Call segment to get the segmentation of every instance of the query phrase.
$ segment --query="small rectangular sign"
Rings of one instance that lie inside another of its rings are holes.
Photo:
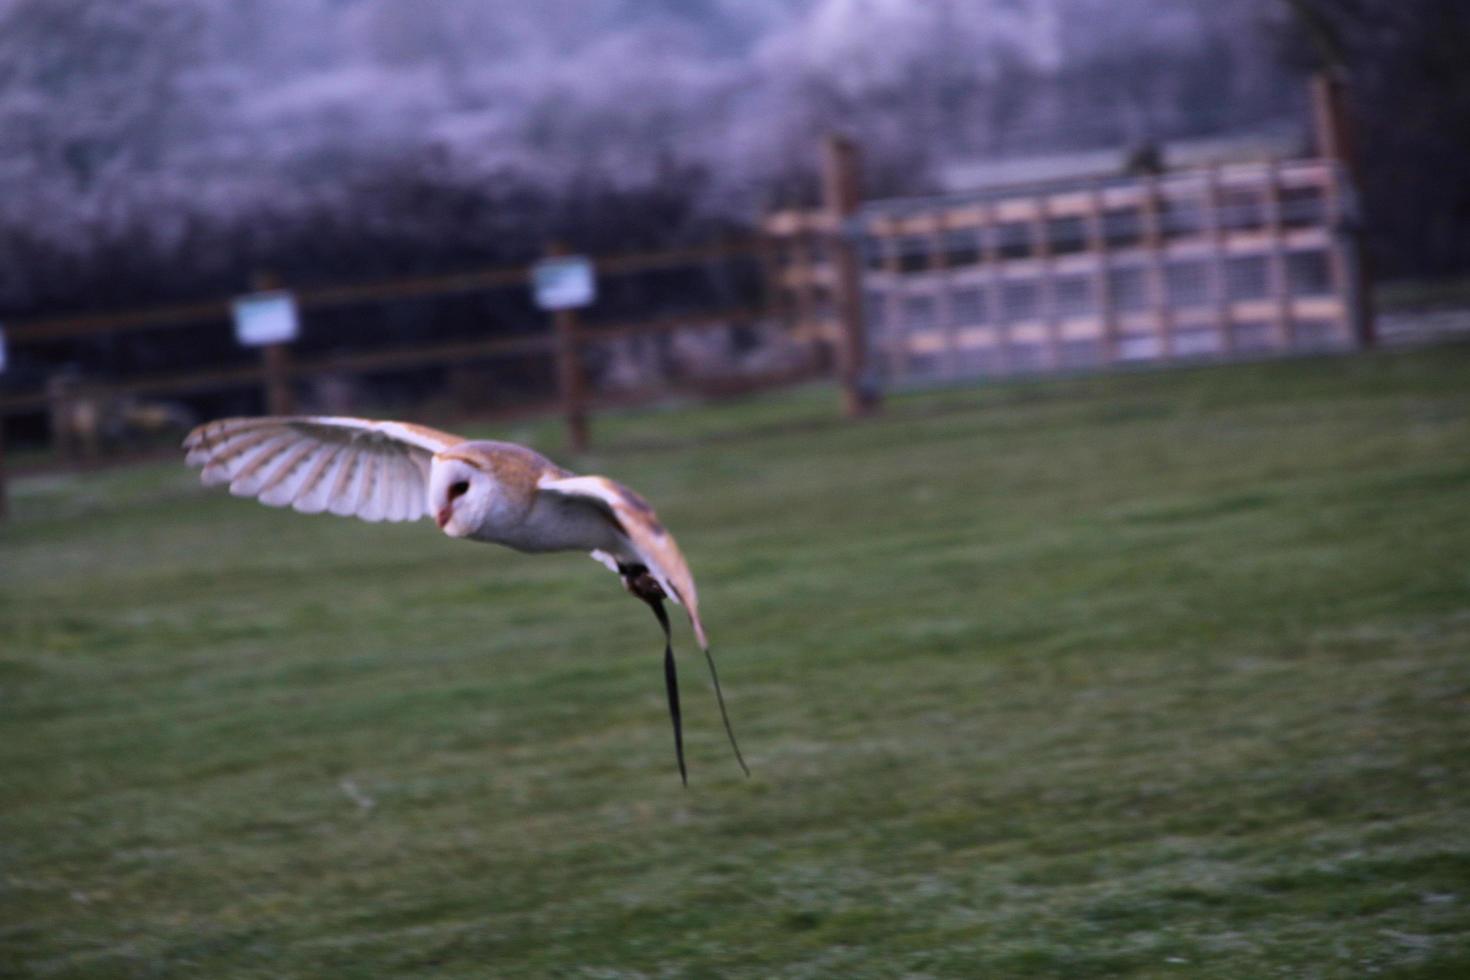
[[[293,295],[285,290],[251,294],[236,298],[232,305],[236,340],[243,346],[256,346],[289,343],[297,339],[299,332],[299,319]]]
[[[565,256],[541,260],[532,267],[532,282],[536,305],[543,310],[558,310],[585,307],[593,302],[596,294],[594,268],[590,259],[582,256]]]

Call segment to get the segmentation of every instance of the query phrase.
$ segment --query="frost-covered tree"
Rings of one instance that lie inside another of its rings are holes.
[[[809,183],[820,131],[843,128],[863,141],[877,189],[893,193],[922,188],[929,165],[948,158],[1108,144],[1144,131],[1160,137],[1269,113],[1282,76],[1245,41],[1263,0],[1227,5],[1205,0],[750,0],[56,0],[0,0],[0,293],[0,312],[59,300],[64,284],[33,290],[40,279],[55,280],[62,252],[73,270],[110,262],[117,275],[142,285],[144,261],[175,271],[149,280],[161,288],[199,288],[228,279],[227,270],[287,254],[333,273],[361,268],[370,254],[431,263],[451,260],[447,242],[484,258],[475,242],[512,235],[506,221],[531,214],[526,195],[581,202],[676,192],[691,198],[681,221],[751,213],[779,182]],[[85,301],[101,305],[133,294],[99,286],[85,290]],[[674,173],[702,176],[658,187]]]
[[[186,93],[190,72],[200,66],[201,10],[165,0],[133,0],[127,3],[100,3],[95,0],[9,0],[0,7],[0,158],[5,159],[9,178],[61,185],[81,195],[115,175],[157,169],[168,148],[192,137],[203,107]]]

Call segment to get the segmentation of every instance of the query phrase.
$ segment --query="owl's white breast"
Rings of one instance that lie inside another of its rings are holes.
[[[610,518],[593,505],[552,494],[537,494],[528,509],[514,521],[489,520],[474,532],[473,537],[507,546],[524,552],[540,552],[566,550],[600,550],[619,555],[627,551],[627,540],[616,530]]]

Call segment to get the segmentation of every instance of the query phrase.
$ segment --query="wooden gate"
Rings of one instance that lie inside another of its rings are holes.
[[[1351,191],[1338,164],[1313,159],[1174,171],[1163,175],[1053,184],[961,198],[871,202],[848,225],[860,251],[869,370],[883,387],[963,378],[1076,370],[1125,364],[1349,349],[1369,340],[1359,319],[1351,227],[1355,219]]]

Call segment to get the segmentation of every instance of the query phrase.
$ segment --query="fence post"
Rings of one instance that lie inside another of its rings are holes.
[[[958,331],[955,322],[950,281],[949,243],[944,211],[934,213],[930,237],[931,250],[929,268],[939,286],[935,296],[934,309],[945,344],[943,374],[950,379],[960,376],[960,349]]]
[[[291,361],[289,344],[274,343],[261,346],[266,410],[268,415],[291,415],[294,410],[294,400],[291,382]],[[281,289],[283,284],[274,273],[262,271],[252,276],[252,289],[257,292],[266,292]]]
[[[1206,173],[1204,200],[1205,226],[1210,240],[1209,278],[1207,287],[1214,314],[1219,354],[1226,355],[1232,350],[1231,321],[1231,309],[1228,274],[1228,255],[1225,242],[1224,201],[1221,184],[1220,164],[1210,163]]]
[[[48,418],[52,447],[63,457],[73,462],[80,453],[75,436],[75,427],[73,421],[75,401],[75,380],[67,372],[51,374],[46,383],[46,391]]]
[[[1033,199],[1034,212],[1030,226],[1032,237],[1032,250],[1040,271],[1037,281],[1036,297],[1040,320],[1044,323],[1046,334],[1047,367],[1054,371],[1063,367],[1060,315],[1058,311],[1055,268],[1049,234],[1050,224],[1050,211],[1046,193],[1039,193]]]
[[[866,351],[862,307],[861,274],[855,247],[845,234],[844,222],[858,210],[861,200],[859,155],[855,143],[841,136],[829,135],[823,143],[822,204],[831,227],[832,267],[834,271],[834,304],[840,327],[837,355],[839,381],[842,386],[844,413],[850,417],[862,416],[877,407],[877,393],[865,388],[863,376]]]
[[[1105,195],[1097,180],[1093,180],[1088,187],[1088,212],[1086,220],[1086,232],[1087,246],[1093,260],[1092,292],[1093,300],[1098,312],[1101,334],[1102,362],[1109,367],[1117,362],[1119,350],[1117,316],[1111,278],[1111,259],[1109,253]]]
[[[559,394],[570,445],[575,452],[585,451],[589,443],[589,426],[586,406],[585,379],[580,360],[579,329],[576,309],[558,309],[553,312],[553,317]],[[561,242],[553,242],[546,247],[545,253],[548,258],[569,254],[567,248]]]
[[[994,374],[1005,375],[1013,373],[1016,361],[1010,326],[1004,306],[999,223],[994,202],[984,202],[979,205],[981,212],[980,241],[981,262],[985,277],[986,322],[991,325],[996,354]]]
[[[1278,351],[1288,351],[1292,348],[1294,327],[1292,288],[1287,261],[1285,215],[1279,162],[1273,158],[1267,164],[1266,202],[1267,232],[1269,237],[1268,266],[1268,286],[1274,309],[1273,330]]]
[[[1164,202],[1157,174],[1151,172],[1146,174],[1141,185],[1144,248],[1147,254],[1146,274],[1150,308],[1153,314],[1155,334],[1159,346],[1157,358],[1161,362],[1173,359],[1173,317],[1167,290],[1165,253],[1167,234],[1163,214]]]
[[[1359,198],[1358,213],[1349,220],[1361,223],[1361,167],[1346,105],[1344,80],[1336,73],[1318,72],[1310,81],[1316,145],[1318,155],[1338,165],[1343,174],[1332,174],[1329,179],[1338,185],[1344,176]],[[1360,346],[1370,349],[1377,342],[1372,272],[1362,240],[1360,223],[1337,229],[1337,235],[1347,238],[1339,247],[1339,261],[1347,272],[1348,302],[1354,332]]]
[[[1356,181],[1360,176],[1355,146],[1349,126],[1345,102],[1345,85],[1340,77],[1326,72],[1320,72],[1312,76],[1310,82],[1316,149],[1319,156],[1342,163],[1350,176]]]
[[[882,218],[881,261],[886,277],[886,289],[881,301],[884,309],[881,336],[865,337],[864,357],[883,362],[882,374],[886,381],[901,381],[907,366],[905,307],[907,287],[903,284],[901,242],[896,220]]]

